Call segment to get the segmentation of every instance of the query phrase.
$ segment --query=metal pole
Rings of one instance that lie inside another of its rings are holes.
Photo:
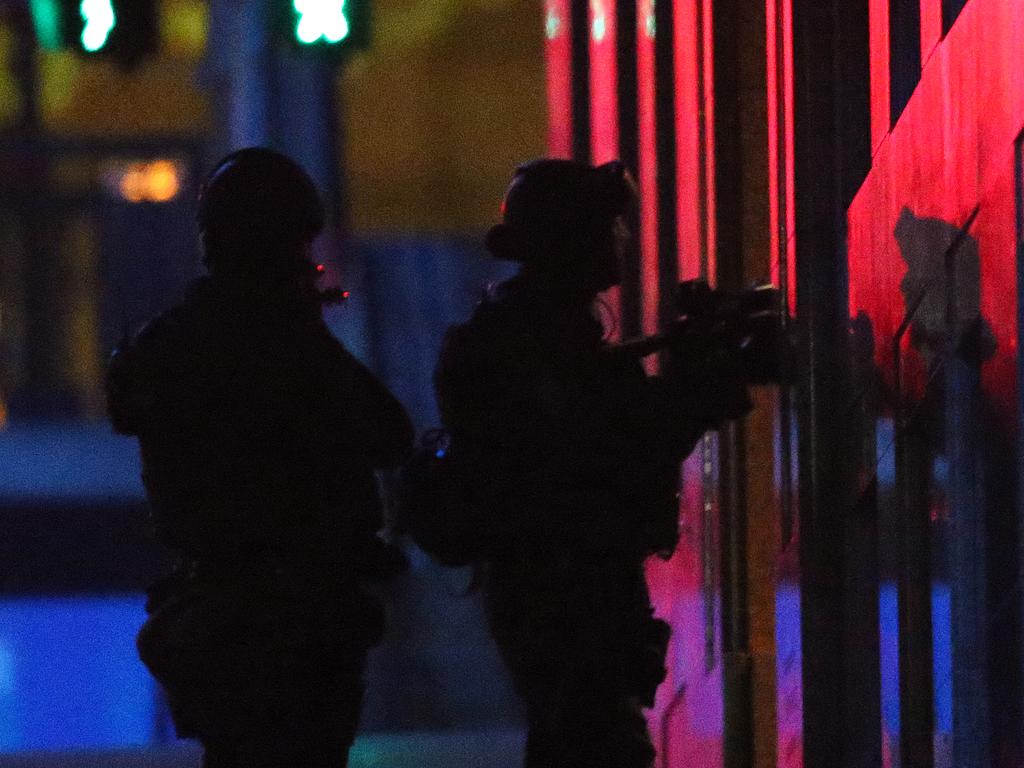
[[[26,377],[11,399],[12,415],[41,420],[62,420],[79,416],[80,403],[78,395],[68,378],[66,342],[61,333],[64,324],[59,320],[64,312],[62,281],[66,276],[57,266],[60,223],[47,205],[46,186],[49,180],[49,157],[41,132],[38,93],[37,44],[31,16],[27,8],[14,8],[11,12],[17,39],[14,67],[24,97],[20,119],[14,133],[14,153],[22,172],[11,195],[25,244],[24,254],[26,337]]]
[[[892,340],[894,377],[897,402],[895,416],[895,455],[898,508],[903,523],[898,527],[898,597],[901,765],[907,768],[930,768],[934,763],[933,733],[934,722],[930,561],[928,477],[929,464],[927,448],[920,436],[914,434],[902,390],[902,365],[901,342],[921,303],[919,299],[911,308]]]
[[[639,142],[638,105],[636,96],[638,92],[637,47],[637,0],[615,0],[616,28],[617,112],[619,134],[619,159],[639,178],[638,158]],[[623,338],[637,337],[642,331],[640,251],[638,247],[624,263],[620,296],[620,325]],[[631,211],[629,225],[632,231],[639,233],[639,210]]]
[[[590,67],[590,37],[589,0],[570,0],[571,33],[572,100],[573,158],[581,162],[590,162],[591,152]]]
[[[848,326],[843,185],[848,173],[845,163],[848,149],[840,116],[844,95],[840,61],[849,33],[839,21],[843,0],[793,0],[796,269],[797,291],[797,318],[805,337],[799,368],[799,511],[804,712],[804,765],[808,768],[835,768],[865,759],[849,719],[855,716],[848,667],[849,626],[856,620],[848,606],[845,520],[856,501],[856,448],[852,433],[836,416],[847,408],[849,387],[846,353]]]
[[[715,278],[719,288],[735,291],[745,287],[745,261],[754,261],[758,254],[768,262],[767,229],[754,216],[767,205],[767,135],[761,135],[767,128],[766,91],[754,85],[765,83],[765,17],[747,8],[741,9],[735,0],[721,0],[714,4],[710,30],[713,47],[715,222],[716,241]],[[747,454],[752,444],[746,423],[734,422],[720,433],[720,474],[721,618],[724,714],[724,768],[753,768],[757,763],[758,748],[774,742],[776,723],[772,720],[769,734],[759,733],[756,725],[754,669],[751,630],[752,614],[761,607],[752,602],[764,586],[750,584],[751,574],[770,577],[771,567],[762,573],[758,563],[749,563],[753,551],[748,548],[749,500],[747,478]]]
[[[724,768],[752,768],[754,761],[753,665],[750,651],[749,600],[748,590],[746,486],[744,480],[746,437],[743,423],[733,423],[723,431],[720,444],[720,465],[722,496],[720,510],[720,531],[722,552],[721,575],[721,604],[724,722]]]
[[[945,282],[945,347],[942,351],[945,383],[944,416],[945,453],[949,469],[947,498],[954,529],[949,574],[952,614],[953,668],[953,751],[956,768],[987,768],[991,763],[992,730],[990,678],[990,661],[992,645],[988,560],[990,550],[987,531],[989,506],[985,498],[986,490],[997,490],[999,486],[983,482],[985,449],[979,431],[981,388],[980,361],[969,361],[959,350],[964,331],[960,319],[961,288],[977,296],[978,285],[959,285],[960,250],[969,245],[970,236],[968,232],[979,212],[977,207],[962,226],[944,256]]]

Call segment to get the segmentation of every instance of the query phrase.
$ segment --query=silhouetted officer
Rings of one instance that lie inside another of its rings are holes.
[[[327,331],[309,246],[324,224],[324,210],[312,181],[294,162],[276,152],[252,147],[229,155],[218,165],[201,191],[199,221],[208,275],[192,284],[185,301],[151,322],[113,358],[108,376],[110,417],[117,431],[138,436],[143,460],[143,475],[159,537],[180,555],[180,570],[150,589],[149,618],[138,635],[139,654],[166,691],[179,735],[198,738],[205,746],[205,766],[342,766],[358,725],[366,652],[380,640],[383,612],[363,587],[402,568],[401,556],[375,536],[382,523],[374,469],[398,465],[409,453],[413,429],[400,403]]]
[[[712,367],[695,377],[695,365],[677,366],[671,375],[646,377],[639,359],[659,344],[629,346],[608,344],[593,309],[597,294],[619,282],[619,259],[629,235],[622,217],[634,202],[632,184],[619,163],[595,167],[563,160],[539,160],[518,168],[503,204],[503,222],[492,229],[486,242],[493,255],[522,263],[519,275],[491,290],[468,323],[449,330],[435,377],[444,423],[452,435],[448,450],[453,472],[474,484],[470,495],[480,514],[478,552],[485,565],[485,600],[491,630],[526,708],[529,730],[526,761],[527,768],[630,768],[650,765],[654,756],[641,708],[651,704],[662,677],[669,625],[653,617],[642,566],[649,554],[671,554],[677,540],[679,464],[704,431],[748,410],[745,388]]]

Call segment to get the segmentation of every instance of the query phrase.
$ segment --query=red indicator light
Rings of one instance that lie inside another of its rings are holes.
[[[323,264],[317,264],[315,268],[317,273],[322,274],[325,272],[325,265]]]

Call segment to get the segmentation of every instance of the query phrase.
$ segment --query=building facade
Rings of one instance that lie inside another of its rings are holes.
[[[599,162],[618,155],[635,171],[641,191],[640,248],[616,302],[624,334],[650,333],[671,316],[674,284],[695,277],[734,290],[764,279],[780,286],[795,357],[789,385],[757,390],[758,410],[746,423],[707,437],[681,471],[680,546],[672,560],[648,568],[653,600],[676,629],[667,679],[651,717],[662,766],[1012,766],[1021,762],[1021,604],[1018,424],[1017,286],[1022,235],[1022,73],[1014,58],[1024,38],[1024,9],[1011,0],[766,0],[765,4],[719,0],[547,0],[549,152]]]

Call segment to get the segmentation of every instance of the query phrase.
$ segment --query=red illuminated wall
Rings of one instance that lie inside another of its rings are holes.
[[[920,0],[921,36],[921,64],[926,64],[932,53],[942,38],[942,0]]]
[[[680,541],[673,559],[666,562],[654,560],[648,564],[648,579],[655,610],[673,626],[673,637],[667,661],[668,675],[650,715],[651,730],[659,750],[659,768],[722,765],[723,716],[717,563],[718,537],[717,463],[713,444],[705,456],[700,446],[683,465],[680,505]],[[711,0],[678,0],[673,5],[674,58],[673,85],[675,114],[677,266],[680,280],[714,275],[714,129]],[[643,193],[657,186],[654,144],[654,42],[649,33],[656,30],[645,22],[650,4],[641,1],[637,12],[641,35],[638,40],[639,102],[641,141],[640,164]],[[658,287],[657,222],[644,231],[644,303],[647,328],[657,327]],[[656,218],[657,194],[643,201],[645,216]]]
[[[615,0],[590,0],[588,20],[590,25],[589,45],[591,162],[596,165],[618,159],[620,155],[619,145],[617,57],[617,25]],[[620,339],[621,323],[617,321],[621,314],[620,290],[613,288],[606,292],[605,299],[610,311],[615,318],[609,330],[611,339]]]
[[[793,99],[792,0],[766,0],[767,77],[769,212],[771,266],[770,278],[775,285],[785,284],[790,310],[796,307],[796,287],[795,264],[796,252],[795,229]]]
[[[617,28],[615,8],[615,0],[590,0],[590,97],[591,119],[591,151],[593,164],[601,164],[619,158],[619,140],[617,99],[616,40]]]
[[[889,34],[889,0],[869,0],[870,13],[869,32],[871,56],[870,64],[871,120],[871,146],[874,151],[889,132],[890,116],[890,90],[889,71],[890,67]]]
[[[568,158],[572,156],[573,131],[572,120],[572,56],[570,0],[547,0],[545,7],[546,64],[548,111],[548,155],[552,157]]]
[[[982,366],[985,391],[1007,408],[1012,407],[1016,384],[1016,271],[1014,201],[1014,141],[1024,127],[1024,69],[1021,65],[1021,42],[1024,38],[1024,4],[1013,0],[970,0],[945,38],[934,46],[923,67],[921,81],[895,128],[878,138],[872,170],[849,210],[850,313],[865,311],[872,320],[876,343],[876,362],[892,381],[892,338],[908,307],[900,283],[909,292],[916,277],[909,273],[896,234],[902,212],[905,222],[940,221],[960,227],[977,206],[979,212],[969,234],[976,240],[980,267],[980,309],[996,340],[996,354]],[[872,125],[880,132],[883,112],[888,123],[888,93],[880,64],[872,69]],[[888,48],[873,13],[872,64],[888,60]],[[923,362],[908,352],[913,387],[920,389]],[[924,15],[926,0],[922,0],[922,19],[934,37],[934,12]],[[880,0],[872,5],[873,12],[882,13]],[[937,233],[932,248],[942,248]]]
[[[659,297],[658,228],[658,178],[656,134],[655,72],[655,36],[654,0],[639,0],[637,12],[637,73],[638,81],[637,104],[638,134],[638,181],[640,196],[641,320],[643,334],[654,334],[658,329]]]
[[[714,116],[712,34],[712,0],[683,0],[674,4],[675,28],[675,94],[677,169],[677,213],[680,279],[691,279],[701,276],[702,269],[712,283],[715,275],[714,198]]]

